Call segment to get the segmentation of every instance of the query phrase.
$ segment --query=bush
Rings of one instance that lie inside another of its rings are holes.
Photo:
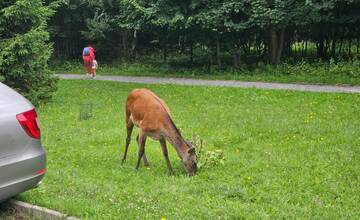
[[[56,90],[56,79],[48,68],[48,63],[52,50],[51,46],[48,42],[49,38],[49,34],[46,30],[46,20],[54,13],[50,6],[44,6],[41,0],[13,0],[0,3],[0,70],[0,80],[21,93],[36,105],[40,102],[51,98],[51,93]]]

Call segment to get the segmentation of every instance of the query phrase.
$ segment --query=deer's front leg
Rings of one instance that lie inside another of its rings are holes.
[[[162,148],[163,155],[165,159],[169,173],[170,177],[171,176],[173,175],[173,171],[168,155],[168,153],[165,139],[160,139],[161,148]]]
[[[137,171],[140,165],[141,160],[145,152],[145,144],[146,140],[146,136],[140,129],[139,134],[138,143],[139,147],[138,154],[138,158],[136,166],[136,169]]]

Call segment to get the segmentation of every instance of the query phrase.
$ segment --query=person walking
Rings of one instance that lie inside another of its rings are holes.
[[[92,71],[93,61],[95,58],[95,51],[92,45],[90,44],[88,44],[88,46],[84,48],[83,47],[83,52],[82,54],[84,62],[86,77],[86,79],[90,79],[88,78],[92,75],[90,75]]]

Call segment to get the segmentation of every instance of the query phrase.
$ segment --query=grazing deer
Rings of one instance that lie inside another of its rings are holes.
[[[126,159],[127,153],[131,138],[131,135],[134,125],[139,128],[139,135],[137,136],[138,148],[138,158],[136,167],[138,169],[142,158],[145,166],[148,166],[148,161],[145,154],[145,144],[147,136],[159,141],[161,146],[164,157],[169,171],[169,175],[173,175],[173,170],[168,155],[166,140],[173,145],[185,168],[189,175],[191,176],[195,174],[197,170],[197,158],[195,152],[195,148],[193,148],[191,143],[184,140],[180,132],[175,125],[171,118],[170,111],[164,101],[162,100],[155,94],[149,90],[145,89],[134,89],[128,96],[126,102],[126,121],[127,135],[124,154],[122,161],[123,163]]]

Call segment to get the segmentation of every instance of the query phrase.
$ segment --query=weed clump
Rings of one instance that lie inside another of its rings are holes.
[[[214,149],[214,147],[210,145],[197,135],[196,134],[193,138],[193,145],[195,148],[197,153],[198,163],[198,165],[197,163],[199,169],[203,169],[217,166],[222,165],[225,163],[225,158],[224,153],[222,149]]]

